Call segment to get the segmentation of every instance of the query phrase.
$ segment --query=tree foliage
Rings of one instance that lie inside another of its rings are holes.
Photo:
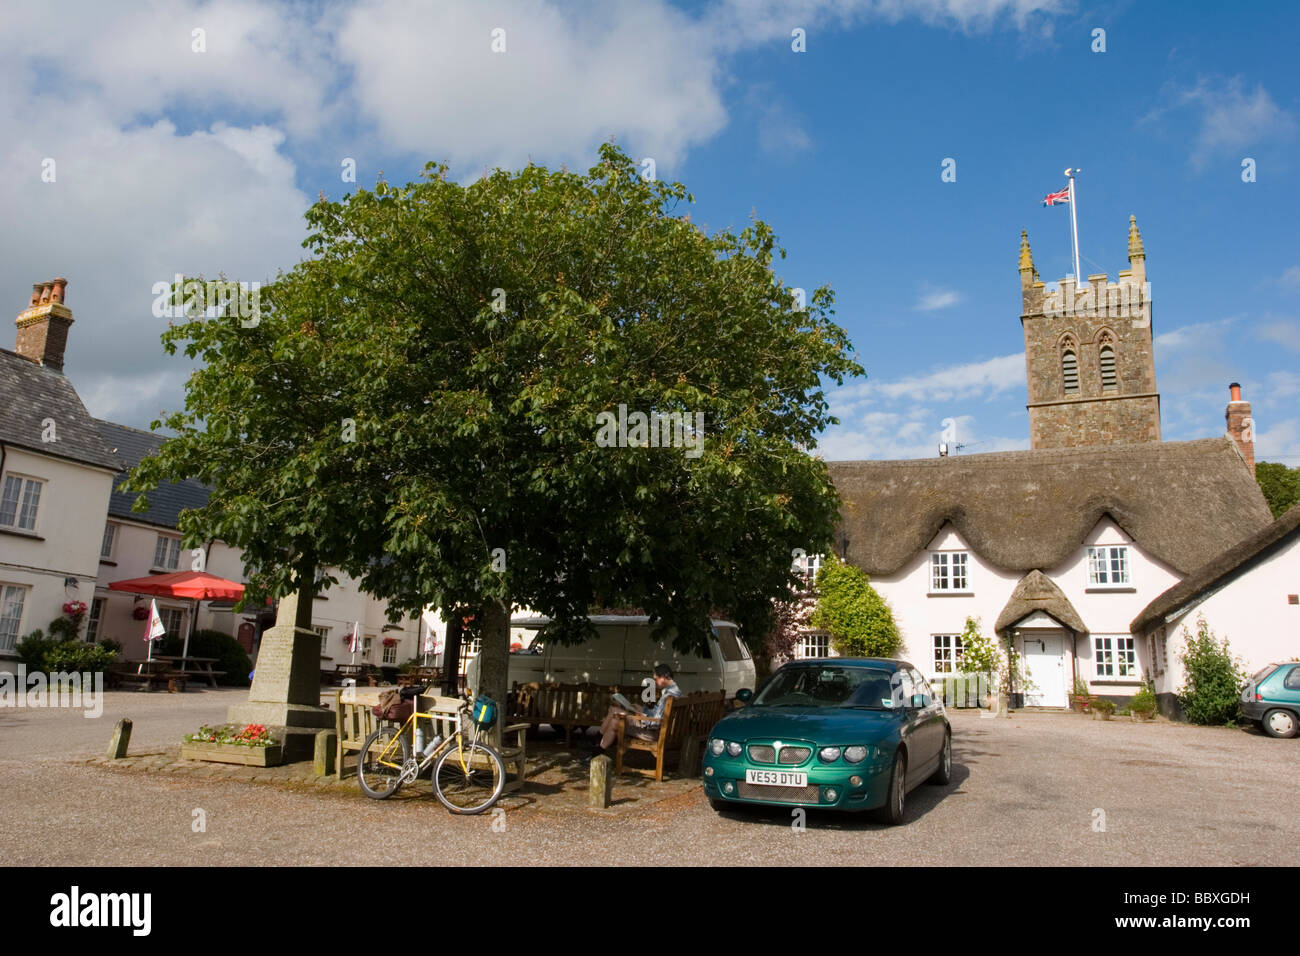
[[[1217,639],[1203,617],[1198,617],[1195,636],[1183,626],[1183,635],[1186,645],[1180,656],[1185,672],[1185,683],[1178,695],[1183,712],[1189,722],[1199,724],[1224,724],[1233,722],[1239,715],[1241,688],[1247,677],[1238,659],[1231,653],[1227,638]]]
[[[1300,468],[1290,468],[1281,463],[1257,462],[1255,471],[1257,481],[1274,517],[1277,518],[1300,502]]]
[[[194,318],[163,333],[164,346],[201,362],[187,389],[186,410],[160,422],[178,435],[137,469],[132,487],[193,476],[214,488],[207,506],[181,518],[187,542],[216,537],[243,548],[251,577],[272,594],[298,588],[316,566],[339,566],[398,613],[434,604],[445,608],[524,605],[555,618],[560,638],[581,636],[589,606],[637,605],[679,633],[679,646],[704,645],[710,609],[723,608],[755,634],[765,631],[774,598],[789,597],[791,549],[814,550],[830,539],[838,503],[824,464],[807,453],[830,418],[822,383],[861,373],[844,332],[832,322],[832,292],[819,287],[801,312],[771,267],[780,250],[771,229],[758,219],[742,231],[706,234],[675,210],[690,198],[682,184],[643,180],[631,159],[609,144],[586,175],[529,166],[459,186],[431,163],[421,183],[362,190],[337,202],[323,198],[308,211],[310,257],[263,290],[259,323]],[[596,441],[599,414],[630,411],[703,415],[704,435],[697,457],[678,447],[603,447]]]
[[[902,643],[892,612],[887,603],[870,584],[865,572],[832,556],[823,565],[817,576],[818,602],[811,618],[812,625],[828,632],[838,655],[850,657],[893,657]]]

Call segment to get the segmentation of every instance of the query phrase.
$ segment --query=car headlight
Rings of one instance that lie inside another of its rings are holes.
[[[720,756],[723,752],[726,745],[725,741],[721,739],[715,738],[710,740],[710,751],[715,756]]]
[[[727,753],[733,757],[739,757],[742,751],[742,745],[738,742],[727,742]]]
[[[837,747],[824,747],[819,752],[819,757],[822,762],[829,763],[838,760],[841,755],[841,748]]]
[[[871,748],[866,746],[858,746],[854,745],[845,749],[844,754],[844,759],[850,763],[858,763],[867,758],[870,754]]]

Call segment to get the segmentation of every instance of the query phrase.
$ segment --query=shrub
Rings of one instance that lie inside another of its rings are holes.
[[[840,655],[850,657],[892,657],[902,644],[890,607],[870,584],[866,574],[856,567],[832,559],[824,564],[817,576],[816,585],[819,596],[817,606],[810,619],[812,625],[829,633],[833,646]]]
[[[216,679],[219,685],[249,687],[248,675],[252,668],[252,664],[247,654],[235,638],[218,630],[205,629],[196,631],[190,638],[188,649],[191,656],[216,658],[213,669],[226,672]],[[161,639],[154,653],[166,656],[181,655],[184,644],[184,635],[168,635]]]
[[[122,649],[122,644],[116,640],[110,639],[104,639],[98,642],[98,645],[110,651],[115,655],[121,653]]]
[[[50,673],[79,671],[84,672],[104,671],[115,658],[115,652],[98,645],[75,641],[66,641],[57,644],[46,652],[44,660],[44,670]]]
[[[1117,706],[1114,701],[1104,698],[1099,698],[1096,702],[1092,704],[1093,709],[1100,712],[1107,713],[1113,713]]]
[[[1198,617],[1196,635],[1190,635],[1185,625],[1182,631],[1187,644],[1180,657],[1186,674],[1184,687],[1179,691],[1179,702],[1189,722],[1199,724],[1228,724],[1238,719],[1240,706],[1239,695],[1247,676],[1236,658],[1231,654],[1226,636],[1221,642],[1212,632],[1203,617]]]
[[[1129,710],[1138,713],[1149,713],[1155,711],[1157,707],[1157,701],[1153,686],[1150,682],[1146,681],[1138,692],[1129,703]]]
[[[15,649],[28,672],[45,671],[45,655],[51,648],[63,642],[54,638],[46,637],[42,630],[38,629],[18,640]]]

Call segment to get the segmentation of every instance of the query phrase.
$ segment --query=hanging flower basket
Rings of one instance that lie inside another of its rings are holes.
[[[382,642],[383,646],[388,647],[394,646],[398,644],[398,638],[387,637],[389,638],[384,638]]]
[[[133,618],[138,621],[146,620],[150,614],[150,609],[142,605],[134,608],[132,614]]]

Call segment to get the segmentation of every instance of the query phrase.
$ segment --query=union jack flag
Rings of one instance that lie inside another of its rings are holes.
[[[1069,203],[1069,187],[1067,186],[1059,191],[1050,194],[1045,197],[1043,201],[1043,206],[1051,206],[1058,203]]]

